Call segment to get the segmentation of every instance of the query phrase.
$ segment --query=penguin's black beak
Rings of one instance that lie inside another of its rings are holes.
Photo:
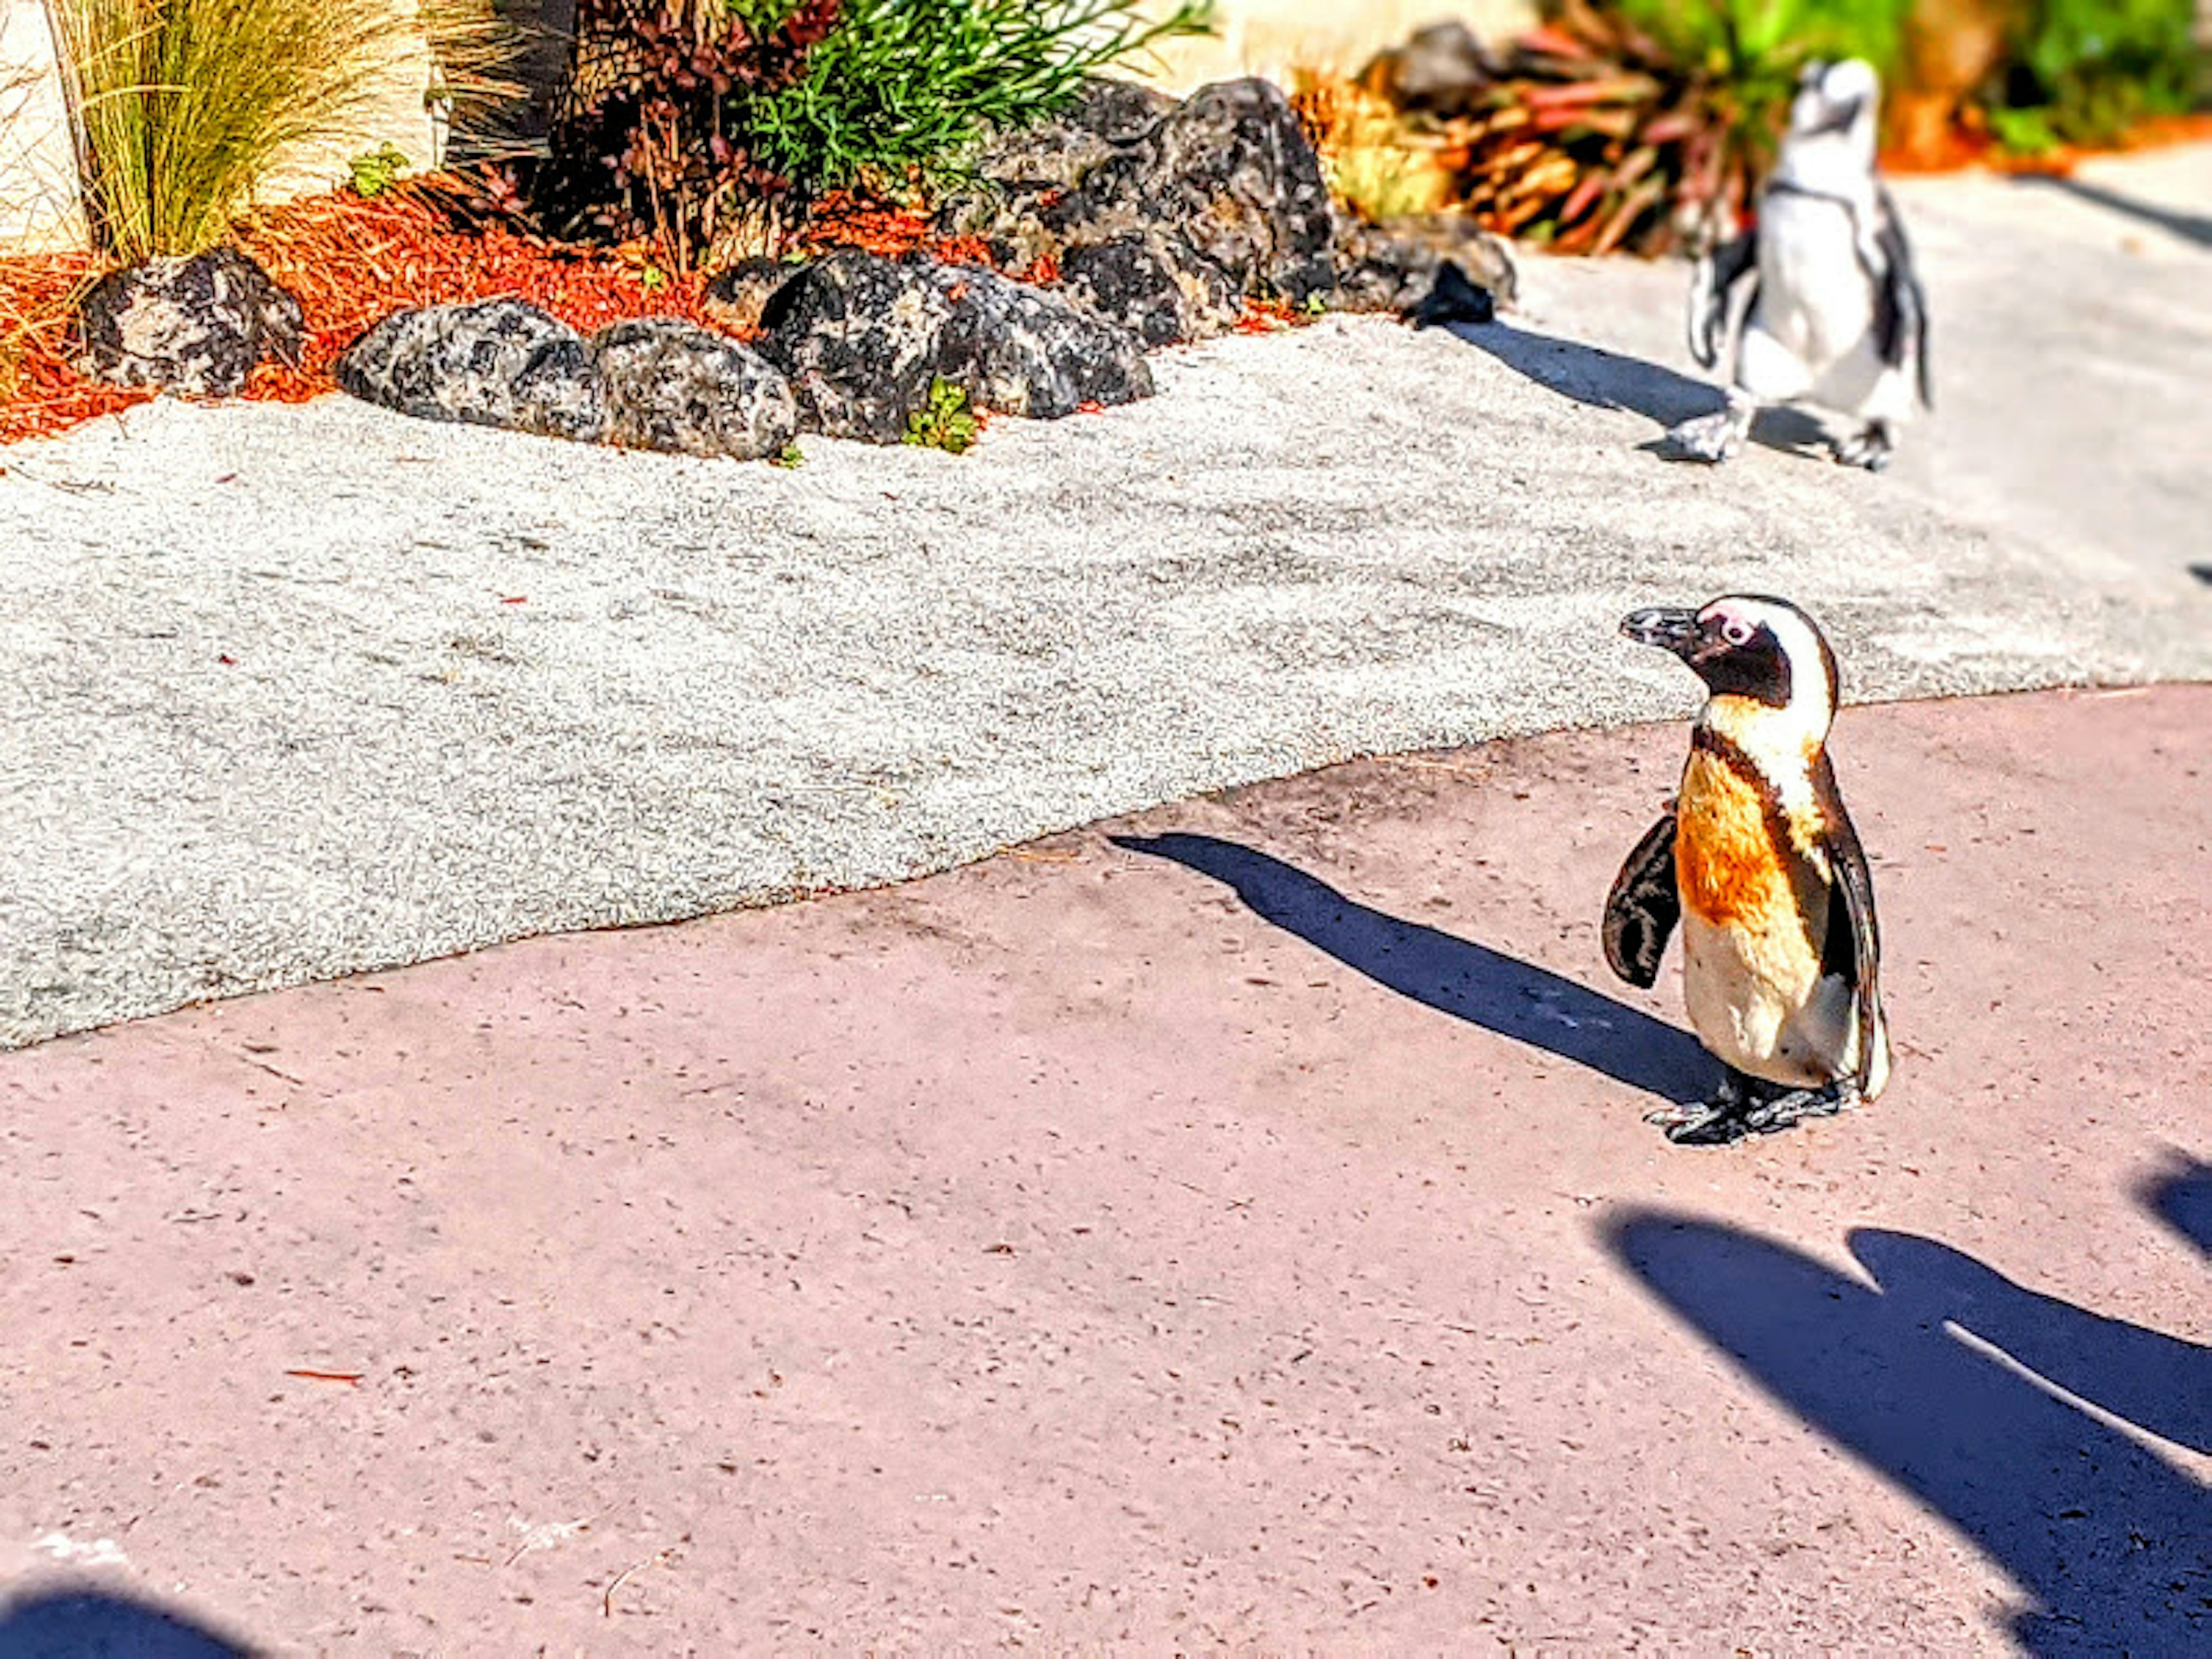
[[[1701,643],[1702,635],[1696,611],[1679,607],[1650,607],[1631,612],[1620,624],[1623,635],[1638,643],[1666,650],[1686,659]]]

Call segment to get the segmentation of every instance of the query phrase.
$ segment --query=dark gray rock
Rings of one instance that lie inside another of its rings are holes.
[[[1335,239],[1336,287],[1332,303],[1342,310],[1406,312],[1426,301],[1435,289],[1440,268],[1449,261],[1498,301],[1510,304],[1517,295],[1517,275],[1504,243],[1462,214],[1441,213],[1401,219],[1378,227],[1345,215],[1340,221]]]
[[[776,290],[763,313],[761,351],[790,381],[803,430],[881,443],[901,442],[910,414],[921,408],[941,362],[943,336],[954,307],[925,266],[890,261],[856,250],[838,250],[812,263]]]
[[[1062,114],[1037,125],[1003,136],[987,145],[975,167],[981,176],[1004,184],[1066,190],[1079,185],[1091,168],[1120,149],[1151,136],[1180,106],[1174,97],[1132,82],[1097,76],[1087,82],[1074,103]]]
[[[304,319],[300,303],[249,257],[234,249],[221,248],[184,258],[160,258],[107,275],[85,295],[76,318],[72,356],[79,373],[114,385],[157,386],[191,395],[233,396],[241,389],[252,368],[266,358],[296,366],[304,344]]]
[[[939,341],[936,373],[965,388],[975,405],[998,413],[1037,419],[1060,418],[1087,404],[1121,404],[1152,395],[1154,386],[1138,338],[1127,331],[1092,315],[1061,296],[976,267],[929,265],[928,276],[951,307]]]
[[[798,265],[763,257],[750,257],[740,260],[710,278],[702,297],[702,308],[718,325],[749,336],[761,330],[763,313],[772,295],[799,271]]]
[[[762,354],[789,377],[802,429],[884,444],[902,441],[910,416],[924,407],[931,385],[939,376],[963,387],[975,405],[1005,415],[1049,419],[1073,412],[1086,403],[1121,403],[1151,394],[1152,385],[1136,337],[1082,310],[1064,297],[980,269],[914,258],[895,262],[855,250],[841,250],[815,262],[776,292],[765,312]]]
[[[1171,230],[1228,275],[1242,291],[1300,302],[1333,285],[1334,212],[1318,157],[1284,94],[1266,80],[1249,78],[1202,87],[1148,134],[1089,169],[1079,188],[1039,210],[1040,219],[1068,246],[1145,228]]]
[[[1500,73],[1500,65],[1463,21],[1453,20],[1434,23],[1416,31],[1404,45],[1379,54],[1361,73],[1361,81],[1402,108],[1449,118],[1474,113]]]
[[[1093,313],[1133,333],[1148,349],[1223,333],[1234,322],[1241,308],[1237,288],[1226,274],[1173,234],[1140,231],[1068,248],[1060,259],[1061,284],[1068,297]]]
[[[607,415],[606,441],[623,447],[747,459],[778,455],[793,438],[799,423],[791,386],[775,368],[743,344],[677,318],[652,318],[617,322],[593,337],[590,354],[603,386]]]
[[[604,389],[586,343],[569,327],[540,310],[519,301],[499,299],[399,311],[383,319],[353,344],[336,365],[338,384],[351,395],[421,418],[480,424],[586,441],[604,439],[609,425]]]

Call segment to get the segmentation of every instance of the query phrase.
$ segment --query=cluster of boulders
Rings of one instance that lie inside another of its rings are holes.
[[[747,259],[709,284],[708,313],[746,341],[670,318],[621,322],[587,339],[540,310],[510,299],[400,310],[367,331],[338,362],[337,382],[353,395],[410,415],[635,447],[748,459],[779,454],[799,432],[897,443],[941,380],[960,388],[975,408],[1043,420],[1151,395],[1146,351],[1226,331],[1252,298],[1356,310],[1399,309],[1422,320],[1486,320],[1492,296],[1510,299],[1511,266],[1496,241],[1450,215],[1382,228],[1334,211],[1319,159],[1289,101],[1269,82],[1249,79],[1207,86],[1182,101],[1125,82],[1095,81],[1066,118],[994,143],[979,161],[975,183],[942,206],[936,226],[944,239],[981,238],[996,264],[1047,279],[1019,283],[983,266],[840,249],[799,265]],[[108,279],[82,320],[82,362],[103,377],[220,394],[234,392],[262,354],[297,361],[299,307],[243,256],[228,251],[185,262],[149,287],[139,271]],[[204,343],[178,338],[186,313],[207,334]],[[179,294],[213,295],[196,313]]]

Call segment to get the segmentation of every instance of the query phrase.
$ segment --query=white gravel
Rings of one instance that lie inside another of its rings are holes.
[[[673,459],[410,421],[337,398],[302,408],[161,404],[0,454],[0,1046],[198,1000],[419,959],[538,932],[661,920],[915,875],[1093,817],[1352,756],[1685,713],[1692,699],[1679,668],[1613,635],[1632,605],[1747,587],[1793,596],[1829,622],[1858,699],[2212,675],[2212,591],[2185,568],[2211,556],[2211,251],[2185,233],[2044,188],[1962,179],[1906,192],[1936,297],[1942,414],[1880,479],[1769,447],[1717,472],[1665,465],[1642,447],[1715,395],[1673,370],[1679,269],[1533,264],[1521,332],[1411,333],[1385,321],[1330,319],[1293,335],[1224,341],[1159,361],[1163,395],[1144,405],[1046,426],[1003,422],[966,458],[809,440],[800,470]],[[2204,199],[2212,149],[2108,165],[2093,176],[2146,201]]]

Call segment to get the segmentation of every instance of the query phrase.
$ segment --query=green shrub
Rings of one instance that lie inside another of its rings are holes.
[[[123,261],[196,252],[216,243],[288,149],[363,137],[357,126],[380,75],[415,52],[425,22],[456,82],[494,98],[507,91],[498,77],[507,39],[479,0],[423,0],[421,23],[412,10],[356,0],[52,0],[51,10],[69,94],[88,220],[102,249]]]
[[[2032,151],[2065,143],[2107,143],[2147,116],[2188,110],[2197,93],[2200,66],[2194,40],[2192,0],[2041,0],[2019,45],[2017,61],[1990,115],[1992,129],[2008,147]]]
[[[1212,0],[1185,0],[1158,21],[1138,17],[1134,0],[580,0],[573,83],[554,122],[544,162],[514,173],[515,191],[541,226],[556,234],[650,237],[682,268],[750,246],[773,246],[780,221],[822,191],[858,185],[890,191],[951,179],[987,130],[1026,126],[1066,106],[1087,76],[1166,38],[1206,27]]]
[[[830,33],[809,56],[796,82],[754,102],[744,114],[763,161],[809,190],[863,184],[897,190],[915,174],[933,184],[957,176],[960,163],[986,131],[1029,126],[1066,108],[1088,76],[1170,37],[1205,32],[1210,26],[1212,0],[1187,0],[1158,21],[1137,17],[1131,0],[847,0]]]

